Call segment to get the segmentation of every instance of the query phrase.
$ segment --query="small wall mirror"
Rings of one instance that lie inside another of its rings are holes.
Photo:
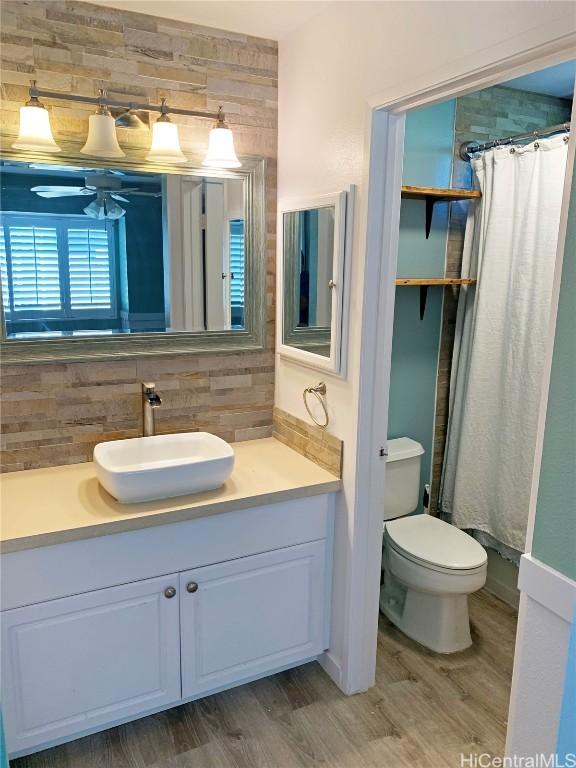
[[[345,283],[346,230],[350,212],[347,210],[351,193],[343,192],[306,201],[282,209],[282,242],[283,264],[281,287],[282,315],[280,349],[281,355],[314,367],[341,373],[342,347],[342,318],[348,287]]]
[[[0,164],[2,188],[0,219],[0,269],[4,360],[70,359],[133,353],[142,349],[171,352],[260,346],[263,335],[263,259],[264,246],[263,207],[263,171],[260,162],[240,172],[212,173],[191,168],[177,172],[145,171],[129,166],[90,167],[4,160]]]

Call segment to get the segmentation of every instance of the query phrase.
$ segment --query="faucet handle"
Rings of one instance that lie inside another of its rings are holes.
[[[154,382],[143,382],[142,385],[142,389],[143,393],[147,394],[148,393],[153,393],[155,392],[155,388],[156,386]]]

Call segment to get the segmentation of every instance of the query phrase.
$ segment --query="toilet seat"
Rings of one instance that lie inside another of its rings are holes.
[[[455,527],[439,519],[426,514],[420,514],[386,522],[385,535],[387,542],[397,553],[417,564],[429,569],[450,573],[464,573],[484,569],[487,562],[487,554],[483,547],[472,537]]]

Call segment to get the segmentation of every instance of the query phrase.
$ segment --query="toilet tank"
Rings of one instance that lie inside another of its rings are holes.
[[[384,515],[384,520],[390,520],[410,514],[417,509],[419,502],[421,462],[424,449],[420,443],[407,437],[388,440],[388,453],[386,463],[386,477]]]

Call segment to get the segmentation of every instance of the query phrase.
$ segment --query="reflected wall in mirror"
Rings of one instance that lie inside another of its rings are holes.
[[[284,244],[286,256],[285,267],[284,342],[305,348],[313,347],[316,353],[330,357],[330,330],[332,302],[335,210],[334,205],[321,208],[284,212]]]
[[[44,339],[129,334],[243,330],[246,326],[246,238],[246,176],[226,177],[142,172],[130,169],[60,166],[4,160],[1,167],[0,256],[4,329],[5,339]]]
[[[343,192],[336,195],[324,196],[289,207],[282,212],[283,265],[281,298],[282,302],[282,327],[280,341],[280,353],[314,367],[340,372],[341,366],[342,311],[347,287],[344,280],[345,234],[347,223],[347,205],[351,203],[351,194]]]

